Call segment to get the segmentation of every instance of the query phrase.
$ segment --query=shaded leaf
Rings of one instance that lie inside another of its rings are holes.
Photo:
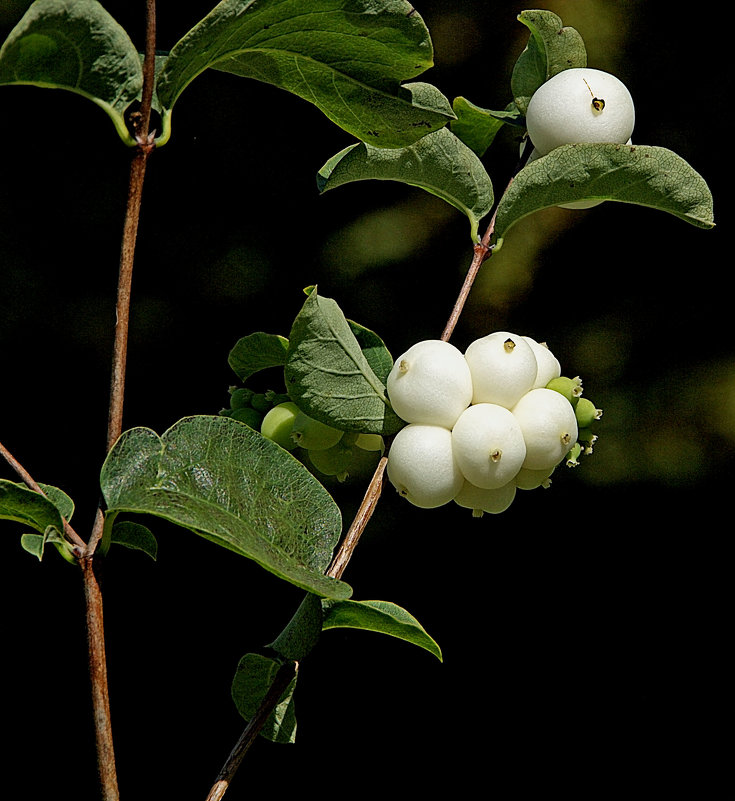
[[[491,181],[484,167],[475,153],[446,127],[424,137],[414,144],[404,148],[380,149],[364,143],[349,146],[331,158],[319,171],[317,181],[319,191],[323,192],[349,182],[372,179],[397,181],[419,187],[441,198],[465,214],[470,222],[472,240],[476,242],[479,220],[491,209],[493,202],[493,190]]]
[[[528,164],[517,176],[499,203],[496,220],[497,250],[511,227],[522,218],[542,208],[580,200],[609,200],[646,206],[670,213],[698,227],[709,228],[714,225],[712,195],[704,179],[683,159],[671,151],[660,147],[604,144],[577,144],[563,146]]]
[[[441,649],[414,617],[401,607],[389,602],[379,601],[323,601],[324,617],[323,626],[324,630],[335,628],[356,628],[386,634],[424,648],[442,661]]]
[[[319,639],[322,629],[322,614],[321,599],[312,594],[307,594],[290,621],[281,633],[269,646],[283,658],[297,661],[301,660],[311,652]]]
[[[231,687],[231,696],[240,715],[248,722],[257,713],[260,703],[265,697],[275,678],[280,666],[276,661],[257,654],[246,654],[239,662]],[[291,743],[295,742],[296,724],[293,696],[297,679],[294,677],[260,732],[261,736],[272,741],[282,743]]]
[[[482,108],[461,97],[457,97],[453,102],[453,110],[458,118],[450,123],[450,129],[458,138],[479,156],[483,156],[492,143],[499,130],[506,124],[525,127],[525,121],[515,106],[511,103],[504,111],[494,111]]]
[[[167,109],[164,126],[170,126],[170,112],[185,87],[206,69],[213,68],[275,85],[316,105],[329,119],[358,138],[380,147],[403,146],[446,124],[454,116],[448,101],[435,87],[424,83],[403,84],[434,64],[430,36],[422,19],[405,0],[310,0],[307,6],[287,0],[223,0],[173,47],[158,83],[158,97]]]
[[[123,141],[129,146],[136,145],[125,124],[124,114],[129,105],[140,96],[143,80],[140,56],[126,32],[96,0],[36,0],[11,32],[0,50],[0,84],[22,84],[69,90],[88,98],[106,111]]]
[[[224,416],[197,416],[182,419],[161,436],[146,428],[135,428],[122,434],[103,464],[101,483],[109,514],[129,512],[155,515],[173,522],[254,561],[267,570],[305,590],[321,596],[343,598],[352,594],[348,584],[323,576],[341,532],[341,513],[329,494],[298,460],[251,428]]]
[[[139,550],[147,554],[155,561],[157,557],[158,544],[154,535],[147,527],[138,523],[130,521],[116,521],[113,525],[111,533],[111,543],[121,545],[134,550]]]
[[[293,325],[289,339],[289,348],[284,374],[287,389],[294,402],[309,416],[341,430],[383,434],[394,433],[406,424],[393,412],[388,401],[385,386],[372,369],[341,309],[334,300],[322,297],[314,290],[306,300]]]
[[[579,33],[573,28],[563,26],[562,20],[555,13],[545,10],[527,10],[518,15],[518,20],[529,28],[530,34],[528,44],[517,60],[511,76],[511,87],[515,103],[521,113],[525,114],[531,97],[541,84],[565,69],[587,67],[587,57],[585,45]]]
[[[57,506],[48,498],[22,485],[0,478],[0,519],[12,520],[27,526],[43,534],[51,527],[59,532],[63,532],[63,522]]]
[[[257,332],[239,339],[229,354],[228,363],[238,377],[244,382],[252,375],[261,370],[273,367],[282,367],[285,363],[288,346],[288,340],[282,336]]]
[[[72,499],[62,490],[57,487],[45,484],[38,484],[49,500],[53,503],[67,522],[71,520],[75,509],[75,505]]]

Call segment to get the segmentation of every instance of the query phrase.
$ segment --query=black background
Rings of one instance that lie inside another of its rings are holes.
[[[425,513],[387,491],[345,576],[359,598],[393,600],[414,613],[443,649],[444,663],[405,643],[365,632],[329,631],[302,667],[297,695],[298,737],[294,747],[257,742],[228,794],[377,791],[393,796],[443,787],[512,798],[559,790],[569,797],[597,798],[610,793],[709,796],[725,765],[722,727],[729,719],[729,505],[735,428],[729,248],[728,142],[720,120],[729,103],[720,33],[715,26],[669,14],[664,3],[583,1],[544,4],[584,35],[590,65],[617,73],[636,99],[635,143],[669,146],[701,173],[714,191],[717,228],[704,232],[659,211],[609,203],[583,213],[554,210],[535,215],[514,228],[503,250],[487,263],[453,339],[460,348],[493,329],[515,330],[548,341],[568,374],[582,373],[588,395],[605,410],[603,435],[593,458],[556,480],[552,491],[524,493],[504,515],[474,520],[454,506]],[[195,79],[175,106],[172,140],[150,160],[135,276],[125,426],[146,425],[160,432],[184,415],[220,411],[233,378],[226,357],[236,339],[257,329],[286,334],[303,300],[302,287],[315,283],[352,318],[378,331],[396,356],[416,340],[440,335],[471,256],[467,222],[456,210],[416,189],[379,182],[353,184],[318,197],[314,176],[326,159],[353,140],[307,103],[267,86],[211,71]],[[129,156],[103,111],[75,94],[4,86],[0,111],[0,439],[38,480],[63,487],[77,501],[76,530],[91,527],[103,454],[117,262]],[[202,799],[243,726],[228,696],[238,657],[273,640],[298,605],[300,591],[183,530],[149,520],[160,541],[159,561],[124,551],[108,561],[104,580],[112,709],[122,798]],[[40,565],[20,549],[17,527],[6,522],[2,568],[5,779],[26,783],[25,798],[97,798],[81,587],[76,572],[51,554]],[[528,35],[515,18],[525,4],[428,0],[417,7],[433,34],[437,65],[423,76],[451,98],[461,94],[484,108],[502,108],[509,99],[509,72]],[[207,2],[159,2],[159,48],[169,47],[210,9]],[[518,143],[505,133],[484,159],[499,195],[512,169]],[[143,1],[105,5],[141,45]],[[360,487],[335,488],[347,523],[360,500]],[[3,37],[22,12],[6,6],[0,19]]]

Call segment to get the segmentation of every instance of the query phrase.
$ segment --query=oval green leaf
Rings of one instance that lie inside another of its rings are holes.
[[[475,153],[479,156],[483,156],[492,143],[499,130],[506,124],[525,127],[525,122],[515,105],[511,103],[504,111],[494,111],[482,108],[472,103],[463,97],[457,97],[453,102],[453,110],[458,118],[450,123],[450,130]]]
[[[240,715],[249,722],[254,716],[274,681],[280,667],[278,661],[253,653],[244,655],[240,660],[231,687],[231,696]],[[296,724],[293,696],[297,679],[296,675],[281,696],[279,701],[259,733],[265,738],[274,742],[291,743],[295,742]]]
[[[423,21],[406,0],[310,0],[307,6],[286,0],[223,0],[173,47],[157,83],[158,98],[166,109],[163,140],[169,136],[171,109],[187,85],[206,69],[213,68],[269,83],[311,102],[338,126],[377,147],[400,147],[446,124],[454,116],[447,99],[435,87],[424,83],[403,84],[434,64],[430,36]]]
[[[563,26],[562,20],[555,14],[547,10],[527,10],[518,15],[518,20],[530,29],[530,35],[528,44],[517,60],[511,76],[511,88],[516,106],[525,115],[528,103],[531,97],[541,84],[562,70],[587,66],[587,55],[585,46],[581,36],[574,28]]]
[[[324,575],[341,532],[341,513],[330,495],[298,460],[251,428],[225,416],[196,416],[181,420],[161,436],[146,428],[136,428],[123,433],[109,454],[102,468],[101,484],[109,515],[125,512],[157,515],[250,559],[281,578],[321,597],[348,598],[352,589],[346,584]]]
[[[262,332],[256,332],[239,339],[229,354],[228,363],[240,380],[244,382],[255,373],[271,367],[282,367],[285,363],[288,346],[288,340],[282,336],[269,334]]]
[[[11,32],[0,50],[0,84],[21,84],[68,90],[92,100],[108,114],[122,140],[129,146],[137,144],[126,127],[124,114],[130,103],[137,99],[142,89],[142,69],[140,56],[126,32],[96,0],[36,0]]]
[[[322,603],[324,612],[323,629],[340,628],[356,628],[386,634],[400,639],[423,648],[442,661],[442,653],[437,643],[426,632],[416,619],[403,608],[393,603],[381,601],[351,601],[326,601]]]
[[[289,348],[284,374],[287,390],[293,401],[308,415],[329,425],[347,431],[384,434],[394,433],[406,424],[393,411],[388,400],[385,385],[375,373],[359,344],[350,324],[335,301],[318,295],[317,291],[312,291],[295,320],[289,338]]]
[[[441,198],[465,214],[470,222],[470,230],[473,241],[477,241],[479,221],[491,210],[494,201],[492,182],[478,156],[446,127],[424,137],[414,144],[404,148],[388,149],[376,148],[364,143],[349,146],[331,158],[319,171],[317,181],[320,193],[350,182],[370,179],[398,181],[418,187]]]
[[[604,144],[577,144],[563,146],[533,161],[520,171],[498,205],[495,230],[497,238],[496,249],[500,247],[509,229],[522,218],[543,208],[581,200],[608,200],[642,205],[670,213],[701,229],[714,227],[712,195],[704,179],[683,158],[662,147]]]

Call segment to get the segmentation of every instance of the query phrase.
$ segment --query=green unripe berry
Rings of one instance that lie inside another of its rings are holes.
[[[324,450],[332,447],[342,438],[343,432],[308,416],[300,410],[293,424],[292,435],[295,444],[308,450]]]
[[[250,406],[251,400],[254,393],[251,389],[245,388],[235,388],[231,390],[230,407],[233,409],[245,408]]]
[[[309,450],[309,458],[314,467],[321,473],[330,476],[335,476],[340,480],[346,479],[349,467],[353,457],[353,449],[340,441],[328,448],[319,450]]]
[[[297,446],[292,437],[294,422],[301,411],[293,402],[288,401],[275,406],[263,417],[260,429],[262,435],[272,440],[286,450],[292,450]]]
[[[262,413],[250,407],[232,409],[228,416],[245,424],[256,430],[260,429],[263,417]]]
[[[385,444],[382,436],[378,434],[374,434],[360,433],[354,443],[359,449],[371,452],[378,452],[383,453],[385,448]]]
[[[537,469],[522,468],[516,475],[514,482],[517,488],[523,490],[529,490],[541,487],[548,488],[551,483],[551,476],[556,466],[550,468],[535,470]]]
[[[272,408],[272,404],[265,393],[253,393],[250,400],[250,406],[264,414]]]
[[[587,398],[580,397],[575,408],[575,414],[580,428],[588,428],[597,420],[599,420],[602,414],[602,410],[596,408],[594,404]]]
[[[577,377],[572,378],[561,376],[551,380],[546,384],[546,388],[553,390],[563,395],[575,408],[583,391],[581,378]]]

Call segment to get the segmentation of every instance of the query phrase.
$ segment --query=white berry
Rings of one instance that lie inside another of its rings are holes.
[[[540,343],[525,335],[523,338],[531,347],[537,360],[537,373],[532,388],[544,387],[554,378],[561,376],[561,369],[559,361],[553,354],[545,343]]]
[[[450,502],[460,489],[464,480],[453,455],[451,433],[446,427],[432,425],[408,424],[397,433],[390,447],[387,466],[388,478],[401,495],[413,504],[423,508],[434,508]]]
[[[559,393],[547,388],[536,388],[524,395],[515,406],[512,411],[521,428],[526,445],[526,457],[522,467],[534,470],[543,470],[559,463],[576,442],[578,435],[577,421],[572,406],[566,398]]]
[[[455,458],[464,477],[476,486],[485,489],[496,489],[511,482],[521,467],[526,456],[526,446],[520,426],[510,410],[497,404],[482,403],[471,406],[462,413],[452,431],[452,445]]]
[[[613,143],[622,144],[628,141],[633,131],[635,120],[634,104],[629,91],[619,79],[609,73],[589,68],[573,68],[558,73],[540,86],[532,96],[527,109],[526,122],[529,136],[536,149],[543,155],[562,145],[577,143]]]
[[[460,506],[472,509],[474,517],[479,517],[485,512],[496,514],[503,512],[512,504],[516,494],[516,485],[512,482],[496,489],[485,489],[474,486],[471,482],[465,481],[462,487],[453,500]]]
[[[531,347],[523,337],[502,331],[493,333],[472,342],[465,352],[465,358],[470,369],[473,389],[472,403],[492,403],[511,409],[532,386],[536,378],[538,367],[535,355]]]
[[[386,381],[389,399],[396,414],[408,423],[435,425],[451,428],[472,399],[472,380],[469,368],[461,351],[451,344],[442,340],[425,340],[415,344],[396,360]]]

